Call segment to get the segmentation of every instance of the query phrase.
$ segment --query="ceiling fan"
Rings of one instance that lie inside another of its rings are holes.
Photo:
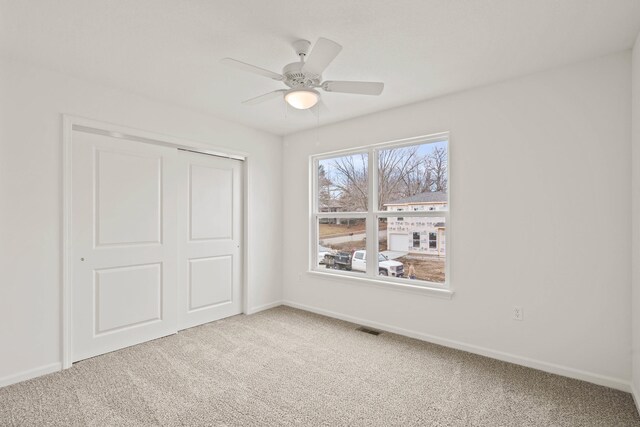
[[[322,73],[338,54],[342,50],[342,46],[335,42],[325,38],[319,38],[309,54],[311,43],[306,40],[298,40],[292,44],[300,60],[286,65],[280,74],[230,58],[225,58],[221,61],[230,66],[283,82],[290,89],[279,89],[242,102],[246,105],[252,105],[282,96],[288,104],[297,109],[308,109],[317,104],[320,98],[320,92],[316,89],[321,89],[326,92],[335,92],[368,95],[381,95],[385,83],[377,82],[347,81],[322,81]]]

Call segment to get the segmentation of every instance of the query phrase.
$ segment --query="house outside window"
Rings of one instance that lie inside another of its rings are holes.
[[[407,251],[411,253],[424,253],[442,257],[446,255],[444,247],[439,248],[437,236],[439,232],[444,238],[445,222],[435,221],[432,219],[419,219],[409,222],[408,226],[404,227],[399,225],[399,223],[390,218],[387,229],[387,240],[390,245],[390,250],[403,251]],[[423,192],[409,197],[396,200],[390,202],[385,205],[388,211],[406,210],[435,212],[448,210],[448,196],[446,192]],[[412,244],[409,244],[409,233],[412,233]],[[420,235],[429,237],[427,239],[420,240]],[[406,238],[398,236],[402,233],[403,237],[406,233]],[[403,242],[408,242],[405,248]]]
[[[313,170],[311,226],[311,270],[326,273],[383,280],[390,283],[408,283],[421,286],[448,287],[448,272],[450,268],[445,245],[450,224],[449,187],[449,139],[447,133],[331,153],[310,157]],[[404,216],[398,217],[400,211]]]

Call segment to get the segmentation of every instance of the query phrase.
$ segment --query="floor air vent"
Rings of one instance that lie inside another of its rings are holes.
[[[358,331],[366,333],[372,335],[377,336],[381,334],[381,332],[377,330],[372,329],[362,326],[357,328]]]

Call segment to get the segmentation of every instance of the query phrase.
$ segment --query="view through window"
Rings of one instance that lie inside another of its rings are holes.
[[[317,171],[314,200],[315,257],[312,268],[337,270],[349,274],[363,274],[371,276],[386,276],[415,284],[445,284],[447,265],[446,246],[449,209],[448,139],[440,137],[400,144],[374,147],[344,154],[314,159],[313,166]],[[372,175],[369,170],[373,164],[377,168]],[[367,249],[375,252],[368,256]]]

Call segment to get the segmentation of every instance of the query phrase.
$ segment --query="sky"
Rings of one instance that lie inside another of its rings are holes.
[[[364,170],[367,167],[366,162],[367,157],[365,152],[364,162],[361,158],[361,154],[351,154],[347,156],[337,156],[333,158],[325,159],[320,160],[318,164],[323,165],[326,173],[329,178],[334,174],[333,160],[340,157],[347,157],[351,156],[354,157],[354,161],[356,166],[361,166]],[[418,153],[421,155],[429,154],[436,148],[446,148],[449,141],[437,141],[437,142],[421,144],[419,146]],[[399,147],[402,148],[407,148],[405,147]]]

